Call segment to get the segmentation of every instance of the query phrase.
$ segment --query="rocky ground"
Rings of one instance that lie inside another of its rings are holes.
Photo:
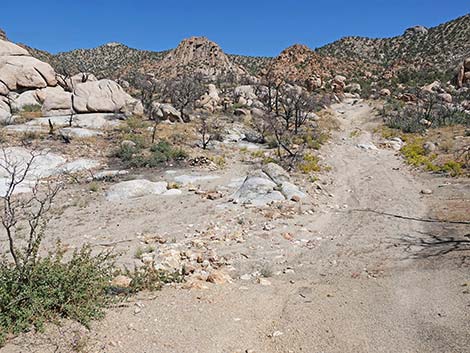
[[[71,323],[48,327],[44,333],[23,335],[10,342],[2,352],[241,352],[464,352],[469,348],[470,303],[469,282],[470,247],[469,240],[470,182],[465,178],[449,179],[421,174],[407,167],[397,153],[372,132],[380,122],[366,102],[350,100],[332,107],[341,126],[321,152],[332,171],[322,173],[315,183],[292,176],[289,181],[301,187],[295,192],[309,196],[251,207],[236,199],[236,192],[255,165],[240,157],[240,146],[234,144],[225,168],[220,170],[198,167],[183,170],[176,168],[152,174],[128,175],[119,180],[150,180],[155,194],[128,199],[111,196],[125,194],[126,188],[113,193],[114,184],[100,181],[95,191],[81,185],[68,188],[61,198],[49,227],[48,239],[61,238],[65,247],[73,248],[89,242],[98,250],[112,248],[121,254],[120,263],[131,266],[154,260],[166,268],[186,264],[189,280],[184,284],[165,287],[161,292],[141,294],[109,310],[104,320],[93,323],[90,331]],[[183,185],[176,191],[168,192],[167,187],[175,182]]]

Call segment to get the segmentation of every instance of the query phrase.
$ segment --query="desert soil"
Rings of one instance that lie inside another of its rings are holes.
[[[53,237],[61,237],[72,247],[88,241],[98,247],[117,241],[116,250],[129,255],[122,260],[126,265],[134,265],[133,253],[139,244],[137,234],[152,232],[177,242],[194,233],[209,233],[227,237],[210,243],[211,249],[231,260],[231,283],[186,289],[171,285],[156,293],[144,293],[108,311],[104,320],[93,323],[90,332],[71,323],[48,328],[44,334],[25,335],[14,339],[1,352],[66,352],[75,347],[75,351],[126,353],[132,352],[193,353],[276,352],[343,353],[348,352],[421,353],[428,352],[470,353],[470,226],[466,224],[423,221],[433,219],[470,222],[470,184],[468,180],[424,175],[407,167],[395,151],[386,148],[370,149],[359,148],[358,144],[380,144],[380,137],[373,133],[379,123],[372,108],[365,102],[346,101],[333,107],[341,126],[321,152],[332,171],[323,173],[310,191],[312,200],[283,207],[248,208],[228,202],[231,190],[228,184],[245,175],[250,165],[234,159],[225,170],[210,172],[221,177],[200,183],[206,190],[218,188],[226,194],[219,200],[207,200],[192,192],[178,197],[147,197],[111,205],[100,195],[83,194],[78,191],[67,196],[71,204],[51,224]],[[172,175],[164,172],[148,176],[157,181]],[[261,280],[255,276],[243,276],[257,271],[265,276]],[[425,189],[433,190],[432,194],[420,193]]]

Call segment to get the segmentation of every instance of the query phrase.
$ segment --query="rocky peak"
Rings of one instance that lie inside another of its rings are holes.
[[[0,39],[4,40],[8,40],[6,35],[5,31],[0,28]]]
[[[427,28],[423,26],[419,25],[417,26],[416,26],[406,29],[404,33],[405,36],[418,35],[424,35],[428,34],[428,28]]]
[[[122,46],[122,44],[117,42],[108,42],[110,43],[106,43],[105,46],[110,47],[115,47]]]
[[[170,51],[163,59],[159,66],[159,74],[166,77],[172,77],[187,72],[198,72],[208,76],[213,76],[229,72],[240,74],[244,72],[238,65],[234,64],[216,43],[204,37],[192,37],[182,41],[176,49]]]

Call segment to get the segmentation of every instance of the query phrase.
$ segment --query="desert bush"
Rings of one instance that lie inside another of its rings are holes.
[[[41,106],[36,104],[32,104],[30,105],[26,105],[22,107],[22,112],[30,113],[35,112],[40,112],[41,110]]]
[[[317,156],[316,156],[312,154],[308,153],[303,156],[302,161],[298,164],[298,168],[301,172],[305,174],[309,174],[313,172],[317,172],[321,170],[321,168],[319,164],[319,160]]]
[[[8,334],[17,334],[33,327],[40,329],[45,322],[59,318],[70,318],[87,326],[92,319],[100,318],[103,314],[103,310],[109,299],[105,294],[113,271],[113,264],[109,255],[104,253],[92,256],[91,247],[85,247],[80,250],[75,251],[69,260],[64,261],[63,253],[59,248],[53,253],[32,263],[21,269],[4,260],[0,264],[0,345]]]
[[[183,149],[174,147],[169,142],[162,140],[157,143],[152,145],[148,150],[143,148],[138,145],[134,146],[124,145],[120,146],[115,153],[115,157],[119,158],[126,168],[154,168],[168,162],[184,160],[187,156],[187,154]]]
[[[431,93],[419,96],[418,102],[406,105],[401,102],[391,99],[385,104],[382,113],[385,121],[385,125],[391,128],[400,130],[406,133],[421,133],[426,130],[426,126],[422,124],[423,119],[429,122],[429,127],[434,128],[456,125],[460,124],[470,126],[470,115],[461,108],[457,97],[455,104],[443,104],[439,103],[435,95]]]
[[[422,124],[420,122],[423,118],[415,113],[415,111],[408,109],[404,109],[404,110],[392,115],[385,118],[385,123],[387,127],[394,129],[400,130],[405,133],[421,133],[425,131],[426,127]]]
[[[417,167],[423,167],[426,171],[446,173],[453,177],[460,176],[463,172],[464,164],[458,161],[450,160],[442,164],[437,164],[433,162],[438,158],[436,154],[427,155],[424,146],[424,140],[421,138],[409,138],[406,145],[402,147],[401,152],[408,164]]]
[[[462,163],[455,161],[452,160],[447,162],[440,168],[443,172],[449,173],[450,176],[455,177],[460,176],[463,172],[463,167]]]
[[[153,291],[161,289],[164,284],[173,283],[180,283],[184,281],[184,277],[181,273],[185,271],[180,271],[170,272],[161,270],[157,270],[153,264],[149,264],[149,265],[141,267],[137,267],[131,271],[126,269],[123,273],[127,276],[132,279],[130,286],[130,293],[136,293],[140,291],[147,290]]]
[[[427,170],[432,170],[436,169],[432,163],[432,160],[435,159],[435,155],[427,156],[424,147],[424,140],[421,138],[415,138],[417,139],[409,140],[408,143],[402,147],[401,152],[408,164],[418,167],[424,165]]]

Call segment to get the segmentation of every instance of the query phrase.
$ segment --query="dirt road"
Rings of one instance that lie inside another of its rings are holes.
[[[164,353],[305,352],[311,353],[382,352],[386,353],[445,352],[459,353],[470,352],[470,294],[469,247],[465,235],[470,233],[469,225],[403,219],[391,215],[423,219],[436,217],[430,211],[445,206],[445,201],[452,193],[468,201],[470,195],[468,181],[453,181],[449,186],[443,178],[414,176],[392,149],[373,148],[379,144],[372,132],[375,125],[373,111],[367,104],[350,101],[334,106],[342,126],[322,152],[331,167],[328,202],[319,204],[314,214],[299,216],[283,224],[290,233],[306,231],[302,236],[307,246],[294,246],[287,241],[256,235],[241,246],[250,258],[261,259],[275,274],[263,284],[237,279],[232,283],[201,290],[187,290],[167,288],[155,295],[141,295],[128,305],[110,310],[106,318],[94,325],[86,340],[87,352],[160,352]],[[24,345],[5,347],[5,352],[36,351],[37,347]],[[432,195],[421,194],[422,189],[434,190]]]

